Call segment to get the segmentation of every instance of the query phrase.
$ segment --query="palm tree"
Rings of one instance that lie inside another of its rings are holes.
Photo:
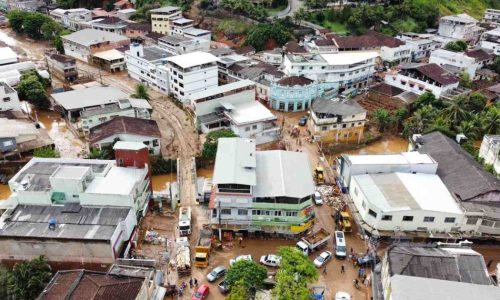
[[[135,93],[132,95],[131,96],[135,98],[142,99],[150,100],[150,96],[148,92],[147,88],[144,84],[140,83],[135,86]]]
[[[475,120],[467,120],[469,121],[464,121],[458,126],[456,128],[457,133],[462,134],[463,134],[468,138],[472,140],[476,140],[478,138],[479,134],[479,129],[476,125],[474,121]]]
[[[466,97],[458,97],[454,99],[445,103],[446,107],[442,110],[444,116],[449,120],[452,125],[457,126],[463,121],[471,119],[469,113],[465,110],[466,104]]]
[[[495,107],[490,107],[488,111],[480,115],[480,120],[484,134],[499,134],[500,132],[500,109]]]
[[[383,133],[385,129],[387,125],[388,125],[392,122],[392,118],[388,111],[384,109],[378,108],[380,109],[375,110],[373,114],[374,119],[377,121],[379,127],[379,131]]]

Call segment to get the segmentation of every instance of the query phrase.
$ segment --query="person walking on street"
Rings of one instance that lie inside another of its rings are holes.
[[[327,269],[326,266],[323,270],[323,274],[327,274]]]
[[[198,282],[196,278],[194,278],[194,284],[196,288],[198,286]]]
[[[342,264],[341,269],[341,273],[345,273],[345,269],[344,264]]]
[[[191,277],[189,281],[190,288],[193,288],[193,280]]]

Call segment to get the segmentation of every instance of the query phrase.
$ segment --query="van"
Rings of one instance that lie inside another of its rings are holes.
[[[342,231],[335,231],[335,256],[340,259],[342,259],[346,258],[347,254],[347,249],[344,232]]]

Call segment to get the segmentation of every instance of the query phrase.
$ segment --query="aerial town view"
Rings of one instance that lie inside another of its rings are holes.
[[[0,300],[255,300],[500,300],[500,0],[0,0]]]

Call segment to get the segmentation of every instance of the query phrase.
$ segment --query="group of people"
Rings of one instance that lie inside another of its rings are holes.
[[[184,280],[177,289],[177,287],[175,285],[172,292],[173,296],[174,295],[178,294],[179,296],[183,296],[185,291],[187,287],[187,284]],[[198,285],[198,280],[195,278],[190,278],[189,283],[189,287],[191,288],[195,287],[195,289]]]

